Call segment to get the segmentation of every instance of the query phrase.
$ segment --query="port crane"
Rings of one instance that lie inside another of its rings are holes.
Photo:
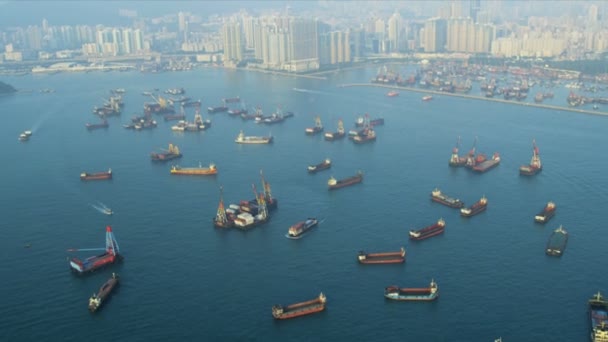
[[[105,248],[72,248],[67,250],[69,252],[95,251],[105,250],[109,254],[116,256],[119,252],[119,247],[112,230],[111,226],[106,226],[106,244]]]
[[[265,201],[265,192],[261,193],[258,193],[254,184],[252,184],[252,188],[257,202],[258,210],[258,216],[259,214],[262,220],[263,220],[267,218],[268,217],[268,213]]]
[[[220,199],[215,220],[215,225],[221,227],[227,227],[228,225],[228,220],[227,218],[223,200],[223,186],[220,186]]]
[[[535,139],[533,139],[533,156],[531,160],[530,164],[532,167],[540,169],[542,166],[539,154],[539,150],[536,144]]]

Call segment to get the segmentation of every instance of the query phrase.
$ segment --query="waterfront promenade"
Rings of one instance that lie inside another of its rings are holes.
[[[503,103],[529,107],[533,107],[563,111],[573,112],[593,115],[608,116],[608,112],[604,112],[595,110],[590,110],[568,107],[558,106],[545,104],[525,102],[484,97],[458,93],[451,93],[433,90],[399,86],[370,83],[351,83],[347,84],[342,84],[338,87],[373,87],[400,90],[428,94],[439,95],[457,97],[478,100]]]

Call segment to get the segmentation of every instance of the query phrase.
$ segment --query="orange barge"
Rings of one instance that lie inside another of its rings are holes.
[[[307,301],[286,306],[278,305],[274,305],[272,308],[272,314],[275,319],[288,319],[319,312],[325,310],[326,298],[322,292],[318,297],[312,300]]]
[[[359,251],[358,259],[359,263],[364,264],[386,264],[401,263],[405,262],[406,256],[406,252],[404,247],[401,247],[401,250],[397,252],[371,253],[367,253],[363,251]]]

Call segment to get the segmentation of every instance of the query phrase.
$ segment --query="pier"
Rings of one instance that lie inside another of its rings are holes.
[[[408,91],[429,94],[455,97],[501,103],[517,105],[521,106],[548,109],[593,115],[608,116],[608,112],[603,112],[595,110],[589,110],[551,105],[543,104],[500,99],[477,96],[458,93],[452,93],[434,90],[424,89],[409,87],[404,87],[392,85],[388,85],[369,83],[351,83],[347,84],[342,84],[338,86],[342,88],[353,87],[373,87],[390,89]]]

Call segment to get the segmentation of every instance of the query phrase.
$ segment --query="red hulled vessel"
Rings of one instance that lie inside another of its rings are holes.
[[[406,252],[404,247],[401,247],[400,251],[394,252],[372,253],[367,253],[361,250],[358,255],[358,259],[359,263],[364,264],[385,264],[404,263],[406,259]]]
[[[443,233],[445,229],[445,222],[443,219],[439,219],[435,224],[428,226],[418,230],[410,230],[409,235],[410,240],[423,240]]]
[[[312,300],[307,301],[286,306],[278,305],[274,305],[272,308],[272,314],[275,319],[288,319],[311,314],[319,312],[325,309],[326,302],[326,298],[324,294],[320,293],[318,297]]]
[[[466,217],[470,217],[475,215],[487,209],[487,200],[485,196],[481,196],[483,197],[477,202],[470,207],[468,208],[462,208],[461,211],[461,216]]]
[[[533,140],[533,155],[529,165],[524,165],[520,166],[519,171],[520,171],[520,175],[531,176],[536,174],[541,171],[542,171],[542,165],[539,154],[539,150],[535,143],[535,140]]]
[[[103,180],[112,179],[112,171],[113,170],[109,169],[105,172],[91,173],[84,172],[80,174],[80,179],[83,180]]]

